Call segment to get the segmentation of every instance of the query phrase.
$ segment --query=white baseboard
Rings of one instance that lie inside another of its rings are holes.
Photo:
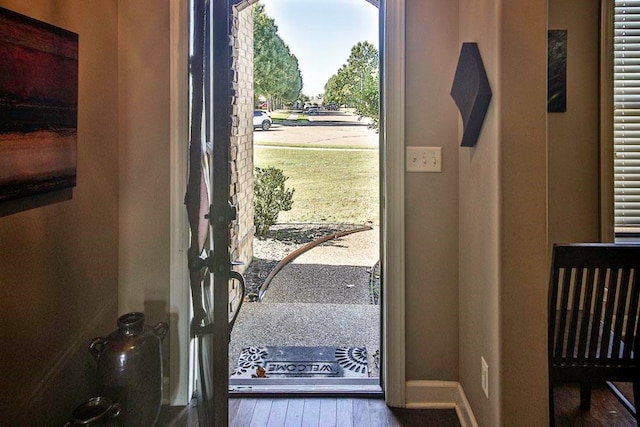
[[[406,381],[406,408],[450,409],[455,409],[457,416],[462,427],[478,427],[478,425],[463,389],[459,383],[454,381]]]

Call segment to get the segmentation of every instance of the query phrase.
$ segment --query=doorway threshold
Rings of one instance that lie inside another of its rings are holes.
[[[383,393],[379,378],[265,378],[237,379],[229,378],[229,397],[268,397],[274,395],[281,397],[339,397],[343,396],[369,398],[383,398]]]

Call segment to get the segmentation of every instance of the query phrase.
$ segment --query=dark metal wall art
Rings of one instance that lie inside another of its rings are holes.
[[[462,116],[464,131],[461,146],[468,147],[473,147],[477,142],[492,95],[492,93],[477,43],[463,43],[451,91],[451,95],[455,102]]]

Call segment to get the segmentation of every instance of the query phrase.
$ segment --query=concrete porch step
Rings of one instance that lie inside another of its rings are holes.
[[[296,303],[277,304],[247,303],[242,308],[233,330],[229,350],[230,374],[243,348],[265,346],[344,346],[348,347],[365,346],[369,355],[369,366],[376,369],[372,357],[379,348],[379,305]]]
[[[286,265],[274,278],[267,290],[261,304],[278,303],[307,303],[330,304],[366,304],[370,302],[369,286],[371,267],[336,265],[304,264],[298,262]]]

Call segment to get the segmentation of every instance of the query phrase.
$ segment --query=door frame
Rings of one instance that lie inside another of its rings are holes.
[[[190,335],[190,322],[192,311],[187,260],[187,252],[189,245],[189,224],[184,200],[187,186],[188,172],[189,118],[190,113],[189,96],[189,17],[190,13],[189,0],[175,0],[170,2],[170,152],[170,276],[169,302],[170,322],[169,347],[169,386],[165,388],[163,400],[173,406],[183,406],[188,404],[193,393],[194,376],[191,367],[194,363],[190,360],[193,344]]]
[[[380,0],[380,15],[382,95],[381,100],[381,225],[383,306],[382,311],[382,384],[387,404],[396,407],[405,407],[405,243],[404,202],[405,182],[404,170],[405,84],[405,26],[406,0]],[[188,231],[186,210],[183,203],[187,176],[187,155],[189,123],[188,89],[189,19],[189,0],[176,0],[171,2],[170,54],[171,58],[171,148],[170,182],[171,188],[170,299],[169,303],[171,325],[168,393],[165,397],[170,405],[186,405],[191,399],[193,379],[191,374],[189,322],[191,317],[191,310],[187,263]]]
[[[381,182],[382,194],[381,212],[382,234],[382,290],[383,294],[382,319],[382,385],[386,403],[392,407],[405,407],[405,343],[405,224],[404,220],[405,200],[405,52],[405,30],[406,0],[381,0],[380,5],[380,19],[382,58],[381,130],[382,154]]]

